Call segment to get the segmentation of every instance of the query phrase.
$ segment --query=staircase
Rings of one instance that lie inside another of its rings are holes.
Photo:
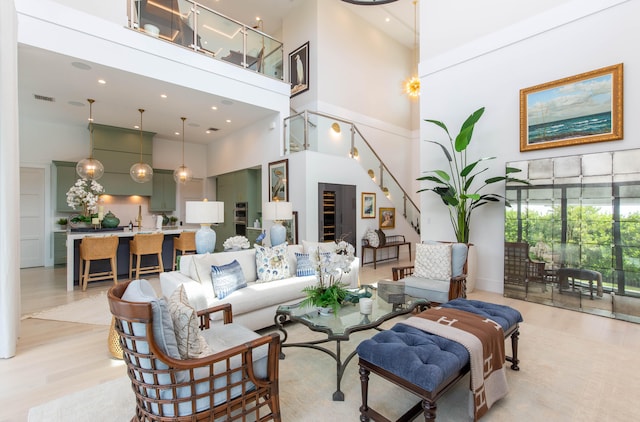
[[[284,119],[284,155],[307,150],[339,156],[348,156],[357,160],[363,170],[379,186],[380,194],[384,194],[394,205],[397,211],[397,215],[402,215],[415,231],[420,235],[420,211],[411,198],[398,182],[379,156],[375,152],[354,123],[337,117],[305,110],[290,116]],[[340,137],[344,142],[325,142],[326,135]],[[343,135],[348,130],[348,136]]]

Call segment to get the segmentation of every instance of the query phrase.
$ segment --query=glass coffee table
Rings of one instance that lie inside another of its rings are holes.
[[[279,306],[274,319],[277,329],[283,333],[282,348],[289,347],[299,347],[310,348],[324,352],[333,358],[336,362],[336,379],[337,387],[333,395],[333,401],[344,401],[344,394],[340,389],[341,380],[347,365],[356,354],[355,350],[348,355],[343,361],[341,357],[341,341],[348,341],[351,333],[371,329],[377,329],[384,322],[397,316],[409,313],[416,309],[423,310],[429,307],[428,300],[414,298],[404,294],[404,286],[403,282],[382,281],[375,284],[363,286],[359,289],[350,289],[355,293],[370,293],[373,304],[371,314],[367,315],[361,314],[359,305],[350,303],[342,306],[338,313],[326,316],[321,315],[316,307],[301,307],[299,303]],[[284,325],[286,321],[299,322],[313,331],[326,333],[327,338],[308,342],[287,343],[288,335]],[[336,342],[336,352],[320,345],[329,342]],[[282,352],[280,358],[284,360],[285,356]]]

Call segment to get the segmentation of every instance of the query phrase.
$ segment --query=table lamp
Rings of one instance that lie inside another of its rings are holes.
[[[211,224],[220,223],[224,222],[224,203],[217,201],[208,201],[205,199],[202,201],[186,201],[186,222],[200,224],[201,228],[197,231],[195,236],[196,250],[198,254],[210,253],[214,252],[216,241],[216,232],[211,228]]]
[[[263,218],[266,220],[270,220],[275,221],[270,230],[270,236],[271,246],[275,246],[284,243],[286,240],[286,229],[282,224],[282,220],[288,220],[292,219],[292,204],[289,202],[273,201],[275,202],[266,202],[263,206]]]

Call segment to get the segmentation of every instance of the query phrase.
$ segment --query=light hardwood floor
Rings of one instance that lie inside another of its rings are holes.
[[[110,358],[107,346],[108,326],[103,326],[33,319],[22,319],[16,357],[0,361],[0,422],[11,422],[26,421],[29,408],[62,396],[123,376],[125,372],[122,362]],[[524,316],[526,323],[563,330],[584,338],[596,338],[605,344],[614,344],[633,350],[640,350],[640,325],[506,298],[499,294],[480,291],[474,291],[470,298],[505,304],[517,308]],[[109,281],[91,283],[85,293],[77,289],[72,292],[65,292],[65,267],[25,269],[21,271],[22,309],[23,315],[94,295],[111,287]],[[400,265],[396,260],[379,265],[375,271],[370,264],[361,269],[361,284],[391,277],[391,266]],[[602,379],[603,384],[612,388],[618,387],[620,380]],[[521,339],[521,354],[526,352],[526,339]],[[408,264],[408,258],[402,254],[400,264]],[[615,409],[611,409],[611,421],[616,420]],[[567,362],[579,366],[582,362]]]

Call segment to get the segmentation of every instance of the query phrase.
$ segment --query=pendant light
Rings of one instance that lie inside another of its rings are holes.
[[[142,115],[145,110],[143,109],[139,109],[140,115],[140,162],[137,163],[131,166],[130,170],[130,174],[133,180],[138,183],[144,183],[149,182],[152,178],[153,174],[153,170],[150,165],[143,162],[142,157],[143,135],[142,119]]]
[[[88,99],[90,107],[89,127],[90,135],[90,152],[89,157],[81,160],[77,163],[76,170],[77,174],[83,179],[96,180],[100,179],[104,173],[104,168],[103,164],[92,156],[93,150],[93,129],[92,104],[96,101],[93,99]]]
[[[417,74],[418,60],[418,54],[417,29],[417,0],[413,0],[414,10],[414,68],[415,72],[413,76],[406,82],[405,87],[405,91],[410,97],[415,98],[420,95],[420,80]]]
[[[182,165],[175,170],[173,174],[174,180],[178,183],[184,184],[192,180],[193,176],[192,172],[189,168],[184,165],[184,155],[185,139],[184,141],[185,133],[185,123],[186,117],[181,117],[182,123]]]

